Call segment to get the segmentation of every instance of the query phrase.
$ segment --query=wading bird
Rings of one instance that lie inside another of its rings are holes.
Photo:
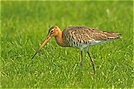
[[[80,68],[83,64],[84,62],[83,54],[82,52],[84,49],[87,53],[89,57],[92,64],[93,70],[95,74],[95,71],[94,62],[88,50],[88,46],[93,45],[100,43],[102,43],[113,40],[120,38],[119,33],[109,32],[103,31],[88,27],[84,26],[71,26],[67,28],[62,31],[60,29],[58,26],[53,26],[49,29],[48,34],[48,36],[47,37],[42,44],[37,50],[33,56],[32,59],[34,58],[34,57],[41,49],[51,38],[51,37],[55,37],[55,39],[58,45],[64,47],[72,47],[79,48],[80,50],[81,57]]]

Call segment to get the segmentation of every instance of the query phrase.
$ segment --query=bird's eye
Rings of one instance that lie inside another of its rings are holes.
[[[53,33],[54,31],[54,29],[52,29],[51,28],[50,33]]]

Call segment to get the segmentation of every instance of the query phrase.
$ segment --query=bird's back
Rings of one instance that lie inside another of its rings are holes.
[[[105,42],[106,41],[113,40],[121,37],[117,34],[119,33],[108,32],[99,30],[92,28],[91,28],[84,26],[71,26],[69,27],[65,29],[64,29],[63,33],[62,37],[63,35],[63,40],[70,46],[75,47],[79,47],[77,48],[83,47],[83,48],[88,46],[89,45],[93,45],[99,43]]]

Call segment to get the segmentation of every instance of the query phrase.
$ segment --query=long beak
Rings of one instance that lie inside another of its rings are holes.
[[[51,38],[49,35],[44,41],[41,46],[40,46],[32,57],[32,60],[35,56],[42,48]]]

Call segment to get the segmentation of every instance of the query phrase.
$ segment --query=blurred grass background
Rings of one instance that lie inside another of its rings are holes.
[[[1,59],[2,63],[1,70],[1,87],[4,88],[130,88],[134,87],[133,80],[133,63],[133,25],[133,2],[131,1],[1,1]],[[43,41],[47,34],[48,29],[54,25],[59,26],[62,30],[69,26],[87,26],[95,28],[106,31],[118,32],[122,34],[122,39],[93,46],[90,46],[89,49],[94,60],[97,73],[95,75],[91,74],[92,70],[91,64],[87,55],[86,51],[84,56],[85,60],[82,70],[79,70],[80,56],[79,49],[69,48],[62,48],[56,44],[55,39],[51,39],[49,43],[42,49],[40,53],[36,55],[34,59],[31,58],[35,51]]]

